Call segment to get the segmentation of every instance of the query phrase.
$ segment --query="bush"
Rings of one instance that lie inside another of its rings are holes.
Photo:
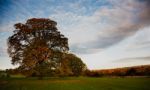
[[[0,71],[0,78],[5,78],[10,77],[10,75],[4,71]]]

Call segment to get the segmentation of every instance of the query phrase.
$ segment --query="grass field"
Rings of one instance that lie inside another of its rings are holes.
[[[146,78],[142,77],[141,78],[137,77],[131,78],[98,78],[80,77],[69,77],[67,78],[48,78],[41,80],[39,80],[35,78],[16,78],[0,79],[0,90],[150,90],[150,78]]]

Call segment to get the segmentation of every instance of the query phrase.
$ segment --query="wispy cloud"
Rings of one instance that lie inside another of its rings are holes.
[[[150,33],[150,26],[148,27],[144,27],[146,28],[141,29],[135,34],[129,38],[126,39],[130,42],[123,43],[126,44],[126,49],[124,49],[128,52],[136,52],[149,51],[150,50],[149,46],[150,48],[150,35],[149,37]],[[121,46],[123,46],[122,44]]]
[[[127,37],[131,36],[141,29],[150,25],[149,21],[150,21],[149,16],[150,9],[149,11],[149,1],[147,0],[145,0],[141,2],[137,0],[128,0],[124,1],[120,0],[114,1],[116,0],[110,0],[111,4],[112,2],[112,7],[104,6],[99,9],[98,9],[90,16],[81,16],[79,19],[78,24],[75,28],[73,27],[69,28],[70,31],[76,31],[76,33],[72,33],[75,35],[70,34],[73,35],[70,37],[72,41],[76,41],[76,43],[75,44],[71,43],[71,48],[74,52],[79,53],[89,52],[95,50],[95,49],[99,49],[100,50],[104,49],[118,43],[123,40]],[[99,50],[95,51],[97,52]]]
[[[127,62],[131,62],[140,61],[138,60],[143,61],[150,61],[150,56],[146,56],[144,57],[139,57],[127,58],[122,59],[113,61],[113,62],[117,62],[119,63],[122,62],[120,63]]]

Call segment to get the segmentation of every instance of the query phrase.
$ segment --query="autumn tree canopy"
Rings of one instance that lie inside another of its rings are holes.
[[[65,58],[64,58],[67,53],[69,49],[68,44],[68,39],[58,31],[57,26],[56,28],[57,23],[54,21],[49,19],[41,18],[31,18],[33,19],[28,19],[26,23],[25,24],[21,23],[18,23],[13,26],[15,27],[14,34],[8,38],[8,51],[9,55],[12,59],[11,61],[13,65],[18,64],[23,68],[27,70],[39,70],[39,72],[43,73],[40,69],[44,66],[49,70],[47,71],[63,72],[58,70],[62,70],[64,61]]]
[[[58,31],[56,27],[57,23],[54,21],[49,19],[39,18],[41,19],[33,18],[26,21],[28,22],[24,23],[26,24],[18,23],[14,25],[16,29],[15,31],[14,29],[14,35],[8,38],[8,52],[10,56],[12,59],[12,64],[19,64],[29,68],[31,68],[45,61],[47,62],[51,62],[53,64],[52,67],[52,68],[56,68],[56,65],[60,58],[61,53],[67,52],[69,50],[68,45],[68,39]]]

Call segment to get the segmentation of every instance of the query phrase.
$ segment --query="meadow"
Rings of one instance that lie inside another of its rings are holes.
[[[17,77],[13,78],[6,78],[0,79],[0,90],[150,90],[150,78],[148,77],[126,77],[122,78],[118,77],[101,77],[97,78],[91,77],[73,77],[55,78],[44,78],[43,80],[39,80],[36,78],[30,78]]]

